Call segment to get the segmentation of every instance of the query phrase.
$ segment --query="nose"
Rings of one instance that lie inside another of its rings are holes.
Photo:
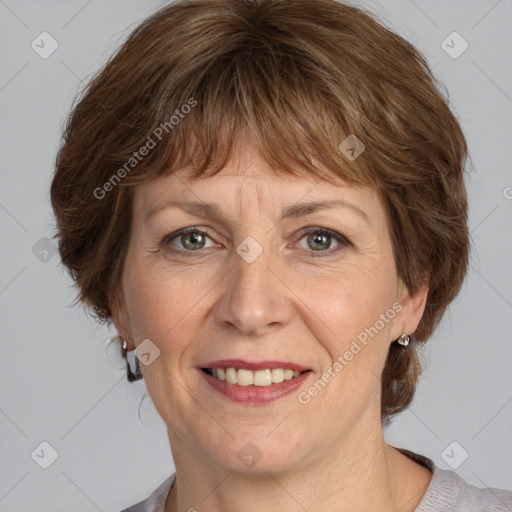
[[[222,291],[213,311],[217,322],[224,327],[255,337],[261,337],[267,332],[286,325],[291,318],[292,304],[289,297],[290,290],[284,283],[284,276],[280,275],[278,263],[268,247],[254,261],[249,262],[237,253],[233,254],[233,266],[221,282]]]

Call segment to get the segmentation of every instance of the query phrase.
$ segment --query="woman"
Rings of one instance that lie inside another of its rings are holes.
[[[79,287],[79,297],[101,320],[115,323],[130,382],[143,377],[151,399],[166,424],[176,470],[147,499],[125,511],[185,511],[294,510],[402,512],[512,510],[512,491],[474,488],[451,471],[441,470],[427,457],[386,444],[382,428],[411,403],[420,371],[417,348],[427,341],[461,287],[468,265],[469,242],[464,167],[468,148],[460,126],[441,95],[425,60],[407,41],[389,31],[364,10],[330,0],[195,0],[174,2],[143,22],[88,86],[70,116],[51,189],[52,204],[57,218],[60,255]],[[136,348],[135,368],[127,360]]]

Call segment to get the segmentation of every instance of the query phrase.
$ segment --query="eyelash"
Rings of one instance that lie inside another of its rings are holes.
[[[322,257],[328,257],[345,247],[351,245],[351,242],[344,236],[328,228],[312,227],[308,227],[303,230],[299,239],[300,240],[306,236],[312,234],[327,235],[335,239],[339,244],[336,248],[323,251],[308,251],[302,248],[300,252],[305,252],[312,253],[316,252],[325,254],[310,254],[313,258]],[[201,233],[211,238],[207,231],[194,226],[181,229],[163,237],[160,243],[160,247],[167,247],[175,239],[185,234],[196,233]],[[199,253],[201,249],[194,251],[183,249],[175,249],[174,247],[173,251],[178,252],[182,254],[187,253]]]

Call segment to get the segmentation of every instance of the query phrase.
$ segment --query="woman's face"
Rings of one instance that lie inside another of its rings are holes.
[[[314,462],[337,450],[354,446],[359,450],[380,427],[380,378],[390,343],[404,331],[414,333],[423,312],[425,294],[412,298],[397,277],[383,204],[374,191],[341,183],[337,186],[317,178],[277,177],[259,155],[250,138],[243,138],[235,157],[217,176],[189,182],[185,172],[162,177],[135,189],[132,230],[119,298],[120,309],[113,310],[117,329],[135,346],[146,340],[149,364],[140,364],[153,403],[167,425],[174,457],[184,456],[231,470],[277,470]],[[186,211],[184,206],[191,202],[216,207],[218,217],[207,210]],[[203,368],[220,367],[236,384],[208,374]],[[299,206],[317,202],[341,202],[316,209]],[[281,370],[307,370],[292,379],[273,383],[291,375]],[[192,233],[169,237],[181,228],[196,227]]]

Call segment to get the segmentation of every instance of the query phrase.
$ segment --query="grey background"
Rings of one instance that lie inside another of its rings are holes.
[[[52,213],[49,204],[49,187],[63,122],[76,92],[142,18],[166,2],[151,0],[87,0],[0,0],[0,66],[1,152],[0,225],[2,236],[0,259],[0,306],[2,337],[0,367],[0,511],[116,511],[143,498],[174,470],[165,426],[145,392],[144,382],[127,383],[119,353],[107,353],[105,340],[116,332],[96,327],[81,307],[70,307],[76,292],[47,239],[54,234]],[[425,369],[414,403],[385,433],[389,443],[427,455],[447,470],[467,452],[469,456],[455,471],[476,486],[512,488],[512,269],[512,175],[510,162],[512,105],[511,42],[512,1],[445,1],[395,0],[387,2],[361,2],[378,12],[380,19],[418,47],[426,56],[448,91],[452,108],[460,120],[468,140],[472,164],[467,184],[470,198],[470,226],[476,250],[464,288],[426,348]],[[43,30],[49,32],[59,45],[54,54],[43,60],[30,46]],[[455,30],[470,44],[467,50],[455,60],[440,45]],[[42,460],[41,442],[47,441],[59,455],[47,470],[35,463],[34,449]]]

